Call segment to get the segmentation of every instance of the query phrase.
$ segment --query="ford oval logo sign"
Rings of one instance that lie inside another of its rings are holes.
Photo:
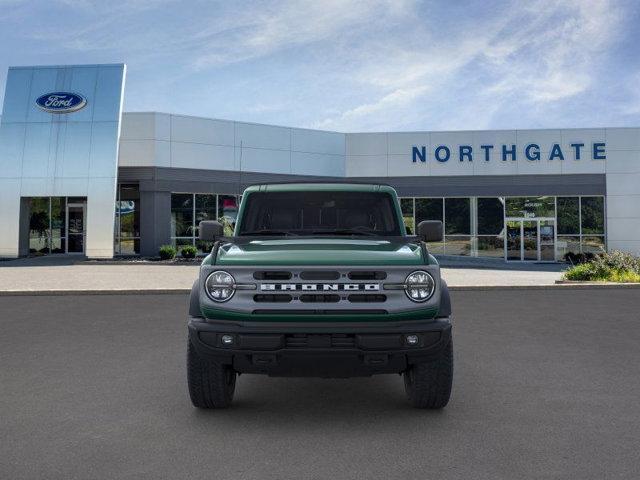
[[[36,105],[42,110],[49,113],[62,114],[75,112],[85,107],[87,102],[86,98],[79,94],[67,92],[54,92],[52,93],[48,93],[37,98]]]

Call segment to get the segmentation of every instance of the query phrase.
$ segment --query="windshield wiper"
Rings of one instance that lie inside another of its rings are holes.
[[[352,235],[375,236],[379,235],[374,231],[364,228],[360,228],[356,227],[354,228],[337,229],[325,230],[316,230],[311,233],[313,234],[317,234],[340,235]]]
[[[281,230],[263,229],[258,230],[244,231],[240,233],[241,236],[262,235],[269,235],[280,236],[278,235],[287,236],[297,236],[299,235],[290,231]]]

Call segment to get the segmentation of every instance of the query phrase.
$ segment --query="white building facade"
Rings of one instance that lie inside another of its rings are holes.
[[[232,227],[241,191],[249,184],[276,181],[353,181],[391,184],[398,190],[407,227],[412,231],[419,220],[438,219],[445,223],[445,241],[429,246],[435,254],[486,257],[516,261],[559,261],[567,254],[618,249],[640,254],[640,128],[354,133],[331,132],[159,113],[120,113],[125,66],[56,67],[55,79],[30,81],[27,94],[20,78],[39,78],[48,67],[10,69],[0,129],[0,195],[4,228],[0,233],[0,255],[5,257],[49,253],[83,253],[92,258],[119,255],[156,255],[160,244],[198,245],[197,224],[202,219],[219,219]],[[66,94],[66,102],[85,100],[85,105],[74,111],[46,113],[37,102],[53,93]]]

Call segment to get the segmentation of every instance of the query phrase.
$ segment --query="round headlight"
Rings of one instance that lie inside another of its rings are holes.
[[[233,295],[235,291],[235,280],[233,276],[227,272],[223,271],[213,271],[207,278],[205,284],[205,289],[209,297],[216,302],[224,302],[229,300]]]
[[[405,292],[409,299],[415,302],[423,302],[428,300],[433,294],[435,290],[435,282],[432,276],[428,272],[422,271],[415,271],[408,275],[405,281]]]

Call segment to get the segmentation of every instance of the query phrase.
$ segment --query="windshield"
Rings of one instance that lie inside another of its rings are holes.
[[[378,192],[361,192],[323,191],[299,192],[259,192],[250,194],[247,198],[239,233],[240,236],[261,235],[348,235],[371,236],[397,236],[401,234],[393,198],[390,194]]]

